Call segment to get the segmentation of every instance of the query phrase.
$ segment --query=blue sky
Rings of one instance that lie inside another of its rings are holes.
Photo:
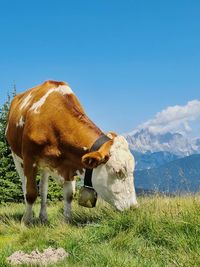
[[[45,81],[43,80],[51,79],[67,81],[79,98],[88,114],[96,124],[105,130],[113,130],[119,133],[133,130],[137,125],[149,120],[154,117],[156,113],[170,106],[179,105],[186,105],[189,101],[200,98],[200,1],[172,0],[164,1],[146,0],[130,1],[106,0],[96,1],[89,0],[81,1],[50,1],[28,1],[0,0],[0,105],[5,101],[7,92],[11,90],[15,81],[18,93]]]

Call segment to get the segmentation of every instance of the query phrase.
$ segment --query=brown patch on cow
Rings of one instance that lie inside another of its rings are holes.
[[[46,156],[51,157],[59,157],[61,154],[61,152],[57,147],[53,146],[46,146],[46,148],[44,149]]]
[[[113,139],[118,136],[117,135],[115,132],[110,131],[106,134],[109,138]]]
[[[24,174],[27,179],[26,182],[26,199],[28,203],[33,204],[35,201],[38,195],[37,182],[36,183],[37,168],[34,164],[34,161],[32,157],[28,155],[25,154],[24,157]]]
[[[47,80],[49,81],[45,81],[43,84],[44,86],[47,85],[53,85],[57,87],[61,85],[69,85],[65,82],[61,81]]]

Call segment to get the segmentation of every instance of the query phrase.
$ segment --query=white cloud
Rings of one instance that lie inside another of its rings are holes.
[[[185,106],[180,106],[178,105],[169,107],[156,114],[154,118],[140,125],[139,125],[137,129],[147,129],[151,132],[156,133],[164,133],[169,131],[173,132],[177,131],[184,132],[189,132],[192,130],[190,124],[190,122],[197,120],[200,116],[200,101],[198,100],[193,100],[188,102]]]

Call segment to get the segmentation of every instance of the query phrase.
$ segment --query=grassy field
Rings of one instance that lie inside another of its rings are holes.
[[[0,207],[0,266],[11,266],[5,261],[7,257],[17,250],[22,250],[26,252],[30,252],[37,248],[41,250],[50,246],[55,247],[62,247],[71,254],[66,261],[52,266],[71,266],[75,267],[104,266],[112,267],[147,266],[158,267],[167,266],[200,266],[200,196],[192,196],[171,198],[155,196],[157,197],[139,197],[140,209],[129,211],[123,213],[115,212],[111,208],[100,203],[97,208],[91,210],[80,207],[75,203],[73,210],[73,222],[69,225],[65,224],[62,214],[62,203],[50,204],[48,208],[49,218],[49,224],[45,226],[42,225],[36,220],[34,225],[28,227],[20,225],[20,220],[22,216],[24,207],[22,204],[9,204]],[[40,206],[36,205],[35,210],[37,216],[39,207]]]

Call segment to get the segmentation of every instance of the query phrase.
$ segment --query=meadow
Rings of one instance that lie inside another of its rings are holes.
[[[139,197],[140,209],[127,211],[122,213],[117,212],[105,204],[100,202],[95,209],[88,209],[78,206],[75,201],[73,208],[73,218],[71,224],[66,224],[62,214],[63,206],[63,202],[50,203],[48,206],[49,222],[47,225],[41,225],[37,219],[35,219],[34,224],[28,227],[20,224],[24,208],[24,204],[5,204],[0,206],[0,266],[4,267],[10,266],[5,259],[17,250],[22,250],[26,252],[30,252],[36,248],[42,250],[50,246],[55,248],[62,247],[70,254],[66,260],[52,266],[87,267],[92,266],[124,267],[145,266],[159,267],[166,266],[170,267],[175,266],[200,266],[200,195],[192,196],[188,195],[183,197],[165,197],[159,196],[143,197]],[[36,218],[39,211],[39,204],[36,204],[35,209]]]

